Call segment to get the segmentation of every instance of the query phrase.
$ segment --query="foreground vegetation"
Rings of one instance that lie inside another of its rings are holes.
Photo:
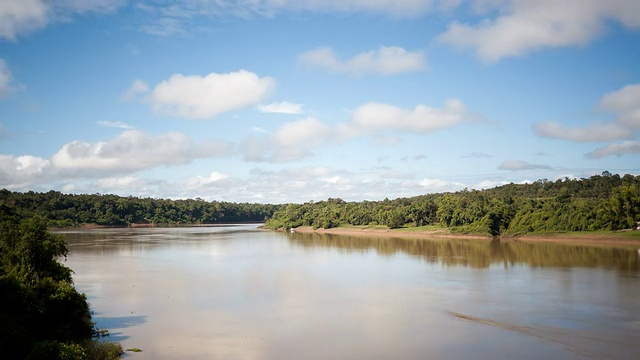
[[[409,198],[400,198],[395,200],[348,202],[338,199],[300,204],[290,204],[275,212],[265,225],[273,229],[306,226],[329,229],[345,224],[356,225],[383,225],[389,228],[434,226],[444,228],[453,233],[481,234],[494,236],[506,234],[513,235],[541,232],[595,231],[630,229],[640,220],[640,176],[610,174],[606,172],[589,178],[551,181],[543,179],[530,184],[510,184],[482,191],[475,190],[425,195]]]
[[[123,351],[119,344],[103,341],[98,338],[104,333],[96,329],[92,321],[90,309],[85,295],[77,292],[73,285],[70,269],[56,260],[67,255],[67,245],[62,237],[50,234],[46,229],[46,221],[38,217],[23,218],[18,215],[8,206],[0,203],[0,295],[0,354],[7,359],[119,359]]]
[[[4,203],[14,208],[19,215],[26,216],[38,215],[48,220],[49,226],[75,226],[83,224],[114,225],[125,225],[150,223],[167,225],[176,224],[202,224],[244,222],[263,222],[282,206],[280,205],[220,202],[208,202],[201,199],[176,200],[129,197],[122,197],[114,195],[77,195],[65,194],[55,191],[50,191],[46,193],[29,192],[25,193],[13,192],[3,189],[0,193],[0,204]]]

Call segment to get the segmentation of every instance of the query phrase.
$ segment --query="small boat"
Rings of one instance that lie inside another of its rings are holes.
[[[290,233],[295,233],[296,232],[295,228],[291,227],[293,228],[290,228]]]

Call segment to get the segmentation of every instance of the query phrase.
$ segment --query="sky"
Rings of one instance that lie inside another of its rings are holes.
[[[199,0],[172,1],[96,0],[0,0],[0,188],[16,191],[62,192],[181,199],[187,198],[250,203],[298,203],[338,197],[350,201],[390,199],[439,192],[490,188],[501,184],[588,177],[602,172],[640,175],[640,1],[630,0]]]

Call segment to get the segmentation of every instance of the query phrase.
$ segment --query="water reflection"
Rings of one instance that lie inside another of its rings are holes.
[[[128,316],[102,316],[99,314],[95,314],[92,318],[95,322],[98,329],[104,329],[108,330],[108,337],[109,341],[115,341],[120,342],[129,338],[130,337],[123,334],[122,330],[129,327],[141,325],[146,322],[146,316],[140,316],[136,315]]]
[[[640,259],[637,251],[628,249],[582,246],[547,243],[530,243],[514,241],[489,240],[441,239],[423,239],[389,238],[309,233],[296,233],[287,235],[293,245],[311,248],[319,247],[334,248],[350,252],[367,252],[372,250],[381,255],[394,255],[400,253],[419,258],[431,263],[439,263],[450,266],[465,266],[481,269],[497,264],[503,264],[505,268],[523,264],[532,267],[594,267],[614,269],[632,272],[640,271]]]
[[[255,225],[218,228],[181,228],[105,229],[65,232],[69,245],[68,265],[75,271],[75,286],[87,294],[100,328],[106,328],[125,348],[138,347],[144,352],[128,355],[133,359],[421,359],[516,358],[520,360],[547,358],[578,359],[601,358],[640,359],[640,344],[631,335],[640,333],[640,280],[637,259],[628,251],[545,244],[540,245],[478,241],[390,239],[260,231]],[[476,321],[458,317],[451,313],[469,314]]]

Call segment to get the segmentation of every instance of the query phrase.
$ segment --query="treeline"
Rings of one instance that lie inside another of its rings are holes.
[[[38,215],[48,220],[50,226],[76,226],[82,224],[115,225],[125,225],[151,223],[156,224],[202,224],[244,222],[262,222],[271,216],[282,205],[257,204],[222,202],[208,202],[198,198],[194,199],[182,200],[157,199],[95,194],[91,195],[79,195],[65,194],[55,191],[40,193],[30,191],[25,193],[13,192],[3,189],[0,193],[0,204],[5,204],[12,207],[19,215],[26,216]]]
[[[62,237],[48,233],[44,219],[37,217],[21,217],[5,205],[0,204],[0,295],[0,354],[5,359],[118,359],[123,352],[119,344],[103,341],[98,339],[103,333],[95,328],[86,296],[78,292],[73,286],[71,270],[56,260],[67,255],[67,245]]]
[[[622,176],[605,171],[600,175],[579,179],[562,179],[555,181],[544,179],[528,184],[509,184],[481,191],[476,190],[434,194],[392,200],[351,202],[331,198],[326,201],[287,205],[273,214],[266,226],[274,229],[307,226],[318,228],[332,228],[343,224],[358,225],[384,225],[390,228],[413,226],[417,227],[430,225],[449,228],[453,232],[495,235],[508,234],[514,235],[535,232],[616,230],[632,228],[640,218],[640,176],[626,175]]]

